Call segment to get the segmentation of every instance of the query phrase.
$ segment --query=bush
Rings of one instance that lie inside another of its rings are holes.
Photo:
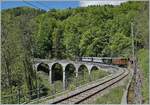
[[[142,49],[138,51],[138,63],[140,67],[140,69],[143,75],[143,79],[142,82],[143,80],[142,87],[142,95],[144,100],[143,100],[145,104],[148,104],[149,100],[149,51],[146,49]]]

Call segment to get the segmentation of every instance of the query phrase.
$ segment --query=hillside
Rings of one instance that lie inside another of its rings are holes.
[[[149,41],[149,30],[148,32],[149,24],[149,10],[149,6],[147,1],[130,1],[117,6],[108,5],[100,6],[94,6],[75,8],[74,9],[70,8],[62,10],[52,9],[48,12],[36,9],[25,7],[20,7],[1,11],[1,52],[2,50],[1,58],[2,62],[1,77],[2,81],[1,89],[3,90],[2,94],[13,94],[18,87],[21,87],[25,90],[30,90],[35,89],[37,85],[36,80],[36,74],[32,67],[32,58],[43,58],[51,59],[55,58],[60,59],[74,59],[81,56],[106,57],[106,56],[117,57],[122,56],[127,57],[131,57],[131,38],[131,23],[133,23],[134,35],[136,36],[134,39],[136,43],[136,53],[141,49],[148,49]],[[140,56],[141,60],[143,58]]]

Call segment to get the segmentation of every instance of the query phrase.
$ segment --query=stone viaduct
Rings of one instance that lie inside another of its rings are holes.
[[[72,61],[70,60],[56,60],[42,59],[34,59],[33,66],[35,70],[37,70],[39,65],[42,63],[47,64],[49,68],[49,80],[51,85],[52,81],[52,69],[53,65],[58,64],[62,66],[63,72],[63,88],[65,88],[65,81],[66,77],[65,73],[66,71],[66,67],[70,64],[74,66],[75,70],[75,76],[78,77],[78,73],[79,69],[81,66],[85,66],[88,70],[89,76],[91,72],[91,71],[93,68],[94,67],[98,68],[98,69],[102,67],[103,66],[107,66],[105,65],[101,65],[97,63],[87,62]]]

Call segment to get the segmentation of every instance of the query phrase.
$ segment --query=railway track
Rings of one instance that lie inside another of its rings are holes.
[[[69,104],[67,103],[72,104],[78,104],[84,101],[100,92],[103,91],[114,84],[120,81],[127,76],[129,72],[128,71],[127,69],[122,69],[121,72],[109,79],[101,83],[95,85],[82,91],[76,93],[66,97],[60,99],[50,103],[53,104]]]

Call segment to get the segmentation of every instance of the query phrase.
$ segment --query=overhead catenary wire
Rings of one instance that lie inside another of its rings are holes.
[[[49,10],[49,7],[43,3],[38,1],[34,1],[44,7],[46,7],[47,10]]]
[[[33,3],[27,2],[29,1],[22,0],[23,2],[29,5],[38,9],[46,11],[44,10],[46,9],[44,9],[32,4]]]

